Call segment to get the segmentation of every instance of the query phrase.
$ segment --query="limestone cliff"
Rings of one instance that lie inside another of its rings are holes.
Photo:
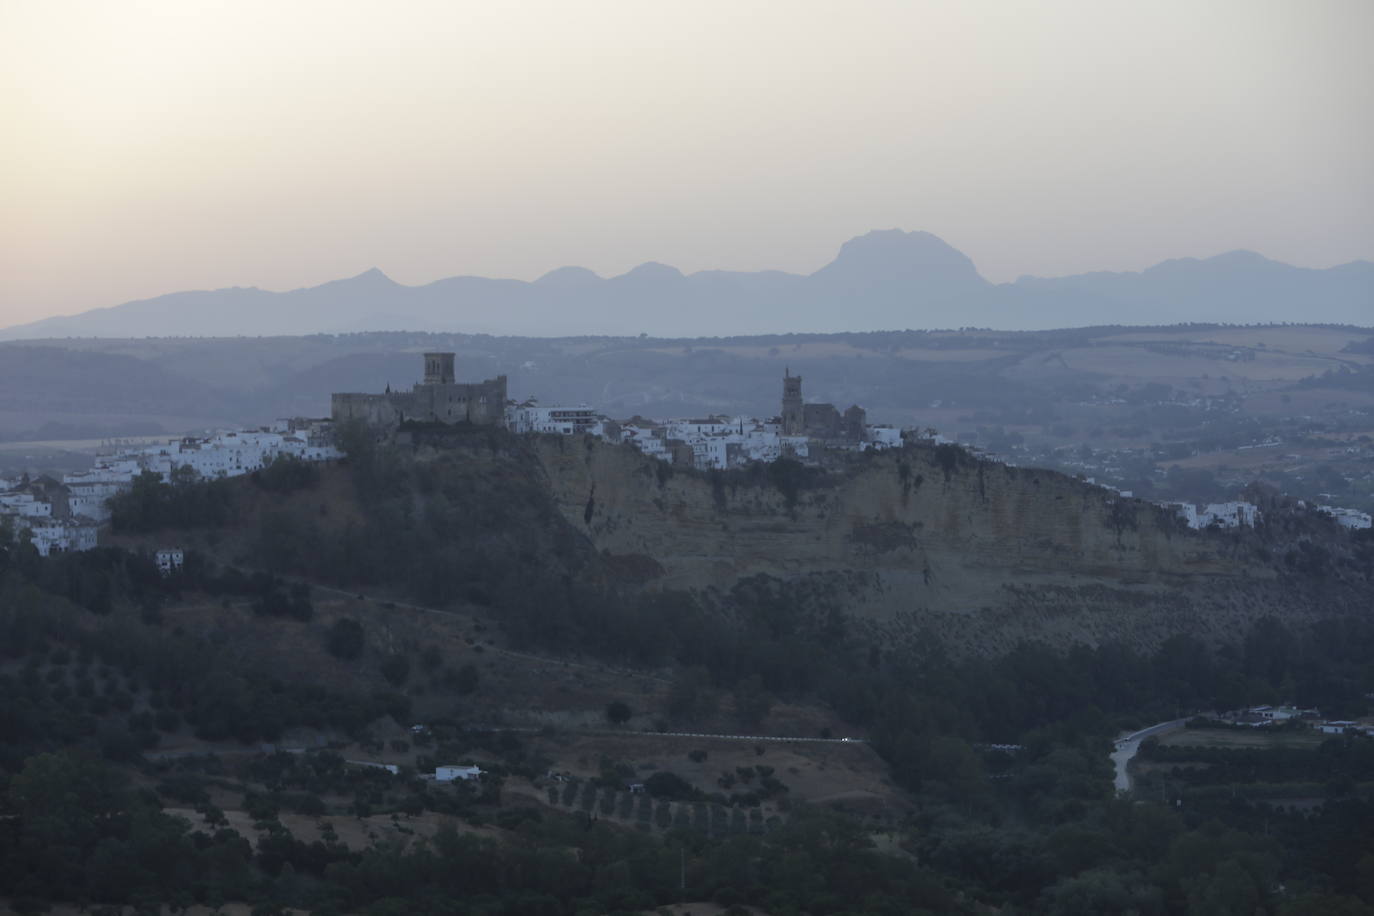
[[[1318,527],[1322,558],[1316,567],[1297,573],[1281,561],[1294,542],[1312,542],[1313,532],[1276,526],[1237,531],[1190,531],[1165,510],[1059,474],[977,460],[954,447],[920,447],[859,457],[845,471],[820,481],[770,479],[769,472],[681,473],[634,450],[594,441],[543,437],[531,444],[561,514],[611,562],[639,571],[658,587],[721,595],[744,578],[761,574],[839,594],[843,612],[881,638],[904,643],[934,633],[954,652],[997,652],[1028,638],[1057,643],[1116,640],[1149,647],[1180,631],[1219,640],[1265,614],[1304,617],[1368,610],[1371,592],[1366,558],[1352,561],[1347,534]]]

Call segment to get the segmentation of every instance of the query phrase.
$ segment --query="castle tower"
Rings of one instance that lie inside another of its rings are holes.
[[[785,369],[781,417],[782,421],[782,436],[797,436],[804,434],[803,404],[801,390],[802,376],[791,376],[789,370]]]
[[[453,384],[455,379],[454,368],[455,353],[450,352],[432,352],[424,354],[425,368],[424,380],[423,384],[430,385]]]

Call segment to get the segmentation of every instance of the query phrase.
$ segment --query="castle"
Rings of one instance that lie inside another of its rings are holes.
[[[387,392],[380,394],[352,393],[333,393],[331,399],[331,417],[337,423],[359,419],[370,426],[395,427],[407,420],[426,422],[463,423],[504,426],[507,395],[507,379],[505,375],[475,383],[455,383],[453,352],[431,352],[424,354],[424,379],[408,392]]]

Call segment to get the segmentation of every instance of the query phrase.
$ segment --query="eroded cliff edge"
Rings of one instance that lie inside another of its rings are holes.
[[[560,512],[616,568],[631,570],[650,588],[690,590],[707,598],[726,595],[737,583],[761,574],[836,606],[857,625],[896,646],[936,636],[954,653],[996,653],[1028,638],[1059,645],[1114,640],[1149,648],[1180,632],[1217,640],[1233,638],[1251,621],[1271,614],[1293,619],[1369,612],[1372,598],[1368,549],[1332,524],[1270,506],[1269,520],[1258,529],[1191,532],[1166,510],[1057,473],[981,461],[954,447],[910,446],[904,450],[864,455],[819,482],[804,474],[778,475],[763,467],[743,472],[679,472],[634,450],[593,440],[536,437],[529,444]]]

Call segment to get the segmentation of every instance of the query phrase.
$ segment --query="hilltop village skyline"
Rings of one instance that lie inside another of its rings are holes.
[[[408,391],[333,394],[329,419],[283,418],[269,427],[171,439],[165,444],[127,448],[97,458],[94,469],[66,474],[61,481],[47,475],[0,481],[0,519],[17,534],[24,532],[41,554],[95,549],[100,531],[110,520],[109,499],[131,488],[138,477],[149,472],[164,481],[229,478],[263,471],[278,460],[331,461],[344,457],[337,442],[340,431],[354,423],[370,430],[372,435],[390,438],[410,427],[495,426],[518,434],[589,435],[613,444],[623,444],[674,466],[704,470],[724,470],[785,459],[823,466],[842,466],[846,453],[901,448],[910,441],[957,448],[953,441],[932,430],[868,424],[864,408],[853,404],[842,413],[832,404],[803,401],[802,377],[784,368],[778,414],[770,418],[714,416],[665,420],[611,419],[588,405],[545,405],[506,398],[507,376],[473,382],[457,381],[454,352],[423,352],[423,377]],[[1165,502],[1189,528],[1255,526],[1262,518],[1255,504],[1238,500],[1218,503]],[[1371,514],[1343,507],[1320,505],[1320,509],[1349,529],[1371,528]],[[1134,498],[1133,491],[1105,486],[1124,500]]]

